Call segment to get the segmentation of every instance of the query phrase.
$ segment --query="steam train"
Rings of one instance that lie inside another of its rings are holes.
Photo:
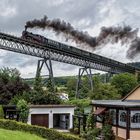
[[[103,62],[116,64],[117,66],[119,65],[120,67],[124,66],[122,67],[126,66],[126,64],[118,62],[119,61],[112,60],[108,58],[103,57],[99,55],[94,54],[83,50],[81,50],[77,48],[73,47],[69,45],[66,45],[62,43],[48,39],[43,36],[36,34],[34,34],[25,30],[22,33],[21,39],[22,38],[36,43],[43,44],[48,44],[50,45],[56,49],[56,45],[57,47],[57,49],[64,51],[68,53],[73,53],[71,54],[79,55],[85,57],[87,57],[93,60],[105,60],[101,62]],[[131,66],[130,69],[134,68],[135,70],[135,68]],[[128,68],[128,65],[127,66]]]
[[[47,39],[44,37],[40,35],[36,34],[34,34],[25,30],[22,32],[22,34],[21,38],[34,42],[39,43],[44,43],[42,44],[46,43]]]

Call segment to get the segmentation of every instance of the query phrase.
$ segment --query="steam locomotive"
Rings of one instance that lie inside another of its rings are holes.
[[[22,33],[22,34],[21,38],[24,39],[37,43],[44,44],[48,44],[55,48],[56,50],[56,45],[59,50],[63,50],[63,51],[71,53],[70,50],[74,53],[78,55],[79,54],[81,55],[82,53],[83,57],[86,56],[90,56],[91,53],[78,49],[69,45],[66,45],[62,43],[55,41],[54,41],[50,39],[48,39],[43,36],[36,34],[34,34],[30,32],[26,31],[26,28]],[[99,59],[100,56],[97,55]]]
[[[47,39],[43,36],[36,34],[34,34],[25,30],[22,32],[22,34],[21,38],[32,41],[33,42],[40,43],[44,43],[42,44],[46,43]]]
[[[69,45],[66,45],[62,43],[48,39],[43,36],[36,34],[32,34],[34,33],[29,32],[25,29],[22,33],[21,39],[22,38],[36,43],[43,44],[48,44],[56,49],[58,49],[66,52],[70,54],[71,53],[76,55],[74,56],[79,55],[85,57],[87,57],[93,60],[105,60],[102,62],[106,62],[111,64],[112,63],[116,64],[118,66],[119,63],[120,67],[122,66],[126,66],[126,64],[121,63],[117,61],[109,59],[109,58],[102,57],[102,56],[91,53],[77,48],[73,47]],[[132,67],[129,68],[132,69]],[[127,66],[128,68],[128,65]]]

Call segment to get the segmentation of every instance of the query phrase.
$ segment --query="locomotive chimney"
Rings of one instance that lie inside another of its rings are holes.
[[[25,26],[25,31],[27,31],[27,26]]]

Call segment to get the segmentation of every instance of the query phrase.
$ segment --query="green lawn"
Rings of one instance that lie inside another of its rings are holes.
[[[44,139],[39,137],[33,134],[27,133],[26,132],[14,131],[2,129],[0,129],[0,140],[46,140]]]

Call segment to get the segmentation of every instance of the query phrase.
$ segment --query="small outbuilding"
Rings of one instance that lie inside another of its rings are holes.
[[[93,109],[93,113],[96,119],[96,127],[102,127],[103,124],[104,126],[104,120],[106,113],[110,113],[112,116],[111,115],[112,121],[111,119],[111,124],[113,127],[113,128],[115,135],[120,137],[124,139],[139,140],[140,140],[140,85],[135,88],[126,96],[121,100],[93,100],[92,103]]]
[[[71,129],[73,126],[73,118],[75,106],[71,105],[30,105],[29,110],[28,122],[26,123],[34,125],[43,126],[50,128],[63,129],[68,130],[66,129]]]

